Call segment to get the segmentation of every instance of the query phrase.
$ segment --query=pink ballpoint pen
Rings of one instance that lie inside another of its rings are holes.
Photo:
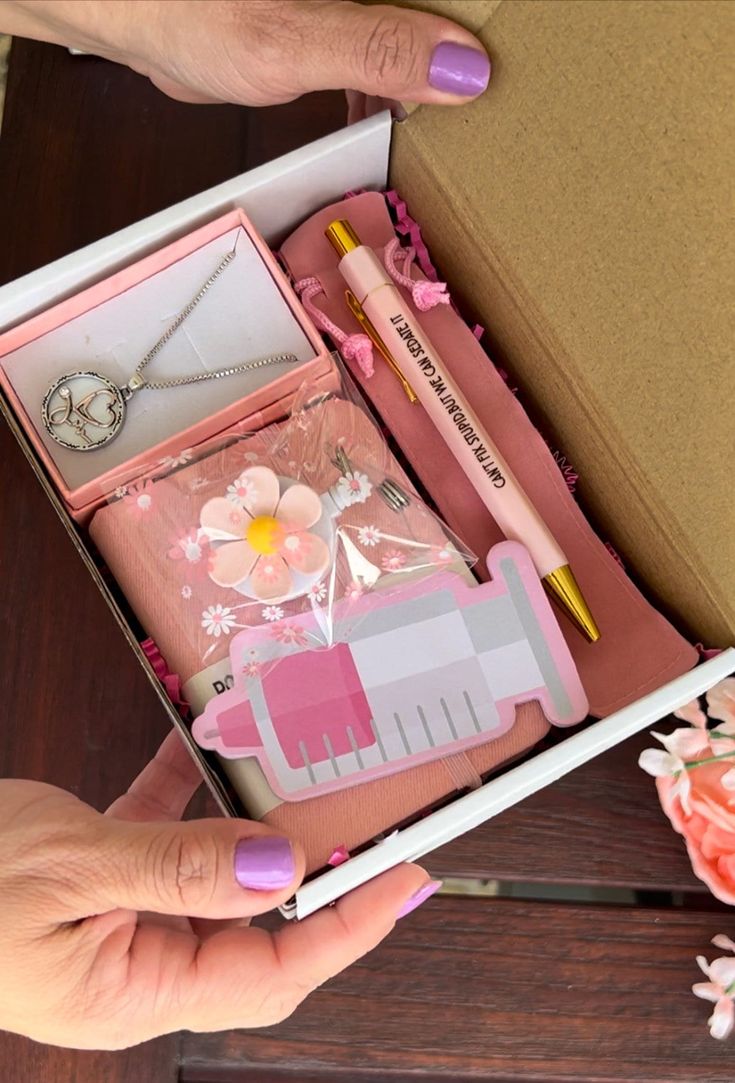
[[[600,639],[600,632],[563,551],[445,368],[433,346],[413,315],[407,312],[402,296],[372,249],[362,244],[348,220],[336,220],[329,225],[325,234],[340,257],[339,269],[353,295],[350,301],[352,310],[362,312],[368,325],[410,384],[415,394],[490,513],[507,538],[518,541],[528,549],[537,571],[547,588],[590,642]]]

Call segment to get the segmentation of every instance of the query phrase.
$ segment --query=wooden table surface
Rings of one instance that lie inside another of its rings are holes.
[[[441,877],[501,880],[500,897],[440,896],[402,922],[390,939],[364,961],[316,993],[289,1021],[274,1029],[207,1036],[180,1033],[119,1054],[50,1050],[14,1036],[0,1035],[0,1079],[9,1083],[164,1083],[384,1081],[629,1081],[733,1083],[733,1049],[709,1038],[705,1024],[708,1008],[689,992],[698,975],[694,960],[717,931],[734,932],[729,915],[704,892],[689,867],[683,848],[658,809],[651,780],[636,767],[638,751],[651,740],[642,735],[426,859],[431,872]],[[344,124],[342,95],[324,94],[265,111],[174,104],[133,73],[94,58],[73,58],[59,48],[14,42],[0,153],[0,281],[7,282],[106,234]],[[66,787],[100,808],[117,796],[152,753],[168,728],[150,688],[5,425],[0,425],[0,545],[2,637],[0,695],[5,707],[0,776],[30,776]],[[615,905],[590,900],[591,887],[629,888]],[[563,898],[539,899],[539,885],[567,885]]]

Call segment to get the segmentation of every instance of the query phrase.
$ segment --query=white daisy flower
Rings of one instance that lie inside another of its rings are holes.
[[[342,497],[348,505],[365,502],[372,492],[372,485],[367,476],[354,470],[353,472],[340,478],[337,484],[337,487]]]
[[[193,453],[191,449],[184,449],[177,455],[164,457],[161,461],[161,466],[167,469],[173,469],[179,466],[183,466],[192,459]]]
[[[383,557],[381,562],[383,570],[390,572],[398,572],[406,565],[406,556],[403,552],[394,549],[387,552]]]
[[[116,498],[121,499],[128,494],[128,490],[127,486],[122,485],[115,488],[114,494]]]
[[[258,463],[260,459],[259,453],[253,452],[246,452],[243,457],[246,461],[252,464]]]
[[[185,600],[189,600],[192,596],[192,588],[188,585],[184,585],[181,589],[181,595]]]
[[[239,508],[246,510],[252,502],[257,494],[257,487],[253,479],[244,474],[227,487],[226,499]]]
[[[373,525],[367,525],[359,528],[358,533],[358,539],[361,544],[366,547],[373,547],[377,545],[381,538],[380,530]]]
[[[207,634],[216,638],[222,635],[229,635],[232,627],[236,625],[236,616],[230,608],[218,604],[209,607],[202,612],[202,619],[201,624]]]
[[[190,563],[199,563],[203,555],[203,549],[201,544],[195,536],[192,535],[182,540],[181,545],[185,560]]]
[[[265,607],[262,611],[262,616],[264,620],[271,622],[279,621],[284,617],[284,611],[280,606],[274,605]]]
[[[319,582],[312,585],[309,591],[309,596],[313,602],[321,603],[326,598],[327,592],[326,586],[323,582]]]

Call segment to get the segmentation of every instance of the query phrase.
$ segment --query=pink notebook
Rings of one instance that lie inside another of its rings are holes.
[[[248,605],[226,588],[216,586],[206,573],[206,563],[172,558],[178,542],[192,533],[208,500],[221,494],[250,464],[267,464],[277,472],[287,472],[323,492],[340,477],[336,467],[324,455],[316,465],[289,442],[288,462],[273,454],[273,426],[189,464],[164,480],[145,483],[96,513],[89,532],[143,626],[155,640],[169,667],[180,676],[188,699],[201,707],[228,683],[230,635],[248,625],[263,625],[263,605]],[[548,723],[537,703],[522,705],[512,726],[484,745],[349,789],[296,802],[283,802],[273,794],[253,760],[221,761],[238,792],[254,795],[253,812],[300,840],[306,849],[309,869],[320,868],[339,845],[352,849],[459,789],[478,786],[482,776],[506,760],[522,754],[548,732]],[[411,488],[404,474],[367,415],[348,401],[332,399],[320,406],[322,439],[328,447],[349,433],[345,447],[352,459]],[[395,514],[375,492],[358,508],[364,523],[388,534],[395,530]],[[212,622],[202,616],[216,611],[234,614],[220,634],[212,634]],[[447,541],[438,523],[434,527],[438,549]],[[338,571],[340,593],[347,585],[345,571]],[[410,528],[411,507],[402,529]]]

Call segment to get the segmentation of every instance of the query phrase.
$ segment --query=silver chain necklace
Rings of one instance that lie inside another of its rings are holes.
[[[276,364],[298,362],[294,353],[283,353],[213,371],[202,372],[189,376],[173,377],[167,380],[147,380],[143,374],[146,368],[191,314],[218,278],[234,259],[237,252],[233,249],[222,260],[220,264],[170,326],[138,364],[128,382],[120,387],[104,375],[93,371],[77,371],[63,375],[50,386],[43,400],[41,410],[44,428],[59,445],[75,451],[91,451],[103,446],[115,438],[124,424],[127,404],[134,394],[144,389],[161,390],[231,376]]]

